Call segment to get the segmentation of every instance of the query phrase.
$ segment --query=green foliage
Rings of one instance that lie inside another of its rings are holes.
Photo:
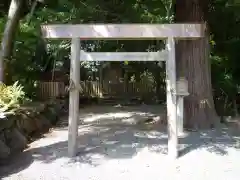
[[[147,87],[151,87],[154,88],[155,86],[154,85],[155,81],[154,77],[152,73],[148,71],[144,71],[140,76],[141,80],[143,83],[143,84],[147,84],[149,86]]]
[[[240,22],[239,24],[240,16],[240,5],[233,1],[223,0],[215,0],[211,2],[210,14],[209,12],[208,22],[210,26],[211,36],[211,45],[212,45],[210,58],[212,66],[212,82],[215,98],[216,105],[222,104],[222,106],[228,106],[231,110],[233,102],[237,100],[236,97],[239,93],[240,77],[240,65],[239,60],[240,56],[239,52],[240,46]],[[221,23],[219,23],[219,19],[221,19]]]
[[[6,86],[5,84],[1,83],[0,86],[0,118],[4,118],[5,116],[9,114],[13,114],[17,109],[18,107],[19,109],[20,104],[24,98],[25,96],[25,94],[23,90],[23,86],[21,85],[17,82],[14,83],[14,84],[10,86]]]

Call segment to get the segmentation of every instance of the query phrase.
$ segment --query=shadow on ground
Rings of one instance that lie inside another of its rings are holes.
[[[104,123],[100,121],[90,121],[85,123],[79,130],[78,145],[78,156],[72,160],[75,162],[79,162],[83,164],[89,164],[96,167],[108,159],[117,159],[132,158],[135,156],[144,148],[155,153],[166,154],[167,152],[167,135],[166,131],[162,126],[158,125],[151,126],[147,125],[139,125],[123,123],[117,120],[125,118],[121,117],[115,117],[117,123],[110,123],[111,121],[104,121]],[[228,154],[228,148],[240,148],[239,145],[240,136],[237,132],[227,128],[221,128],[223,129],[200,132],[192,132],[186,135],[186,137],[179,138],[179,150],[180,158],[184,158],[186,154],[197,149],[202,148],[206,149],[206,150],[223,156]],[[62,141],[46,146],[31,149],[24,152],[10,161],[8,165],[0,169],[0,173],[5,176],[18,172],[26,168],[34,161],[39,161],[42,163],[51,163],[62,158],[67,158],[67,141]],[[58,131],[66,131],[66,127],[61,126]],[[126,118],[134,118],[134,112],[132,116],[130,115]],[[99,114],[97,114],[98,118]]]

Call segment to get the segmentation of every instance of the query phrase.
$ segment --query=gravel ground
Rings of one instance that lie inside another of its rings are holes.
[[[153,126],[134,125],[134,121],[153,115],[161,115],[164,110],[158,106],[146,106],[123,108],[105,107],[91,107],[81,110],[80,117],[82,124],[79,128],[78,148],[79,152],[77,157],[73,159],[67,158],[67,135],[66,118],[62,120],[59,127],[55,129],[44,137],[32,143],[29,149],[17,156],[5,167],[1,167],[0,171],[3,180],[80,180],[144,180],[148,179],[153,180],[210,180],[214,179],[223,180],[240,180],[240,133],[233,129],[224,128],[217,130],[198,132],[193,132],[179,138],[179,143],[180,157],[175,161],[170,161],[167,155],[167,135],[165,131],[157,125]]]

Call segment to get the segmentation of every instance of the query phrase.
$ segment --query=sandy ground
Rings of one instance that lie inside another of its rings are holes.
[[[78,154],[76,158],[70,160],[67,156],[67,118],[63,119],[58,127],[44,137],[32,143],[29,149],[17,156],[6,166],[0,168],[0,174],[3,180],[68,180],[66,179],[77,180],[147,180],[208,180],[213,179],[222,180],[240,180],[240,133],[234,129],[223,128],[218,130],[199,132],[194,132],[187,134],[179,139],[179,151],[180,157],[175,161],[168,160],[167,151],[167,135],[164,129],[159,126],[151,127],[153,126],[134,125],[136,120],[143,119],[149,116],[158,116],[163,113],[163,109],[159,106],[144,106],[120,108],[104,106],[100,107],[91,107],[81,110],[79,118],[82,124],[79,128],[78,149]]]

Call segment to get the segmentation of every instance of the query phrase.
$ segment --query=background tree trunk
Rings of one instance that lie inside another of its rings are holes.
[[[14,41],[14,37],[19,23],[20,17],[21,14],[20,14],[23,3],[23,0],[12,0],[9,8],[8,17],[6,25],[4,31],[1,44],[0,61],[0,82],[3,82],[4,80],[4,60],[10,57],[13,49]]]
[[[189,86],[189,91],[190,95],[185,99],[185,127],[191,129],[209,128],[214,126],[218,122],[218,118],[215,110],[212,92],[211,77],[211,70],[209,58],[209,42],[207,28],[206,26],[206,37],[201,39],[192,41],[188,40],[179,41],[176,46],[177,77],[184,76],[188,80]],[[208,2],[204,0],[176,0],[176,23],[206,23],[204,14],[208,6]]]

